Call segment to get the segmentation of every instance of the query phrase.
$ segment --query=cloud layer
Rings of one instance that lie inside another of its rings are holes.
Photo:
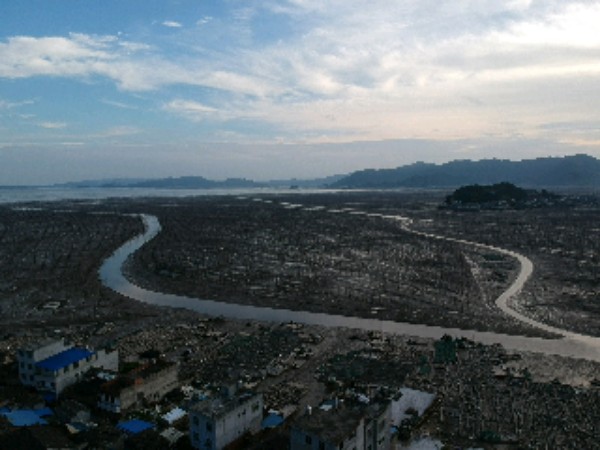
[[[229,2],[224,10],[173,15],[123,32],[95,34],[94,29],[62,35],[9,35],[0,40],[0,84],[9,80],[61,79],[91,85],[110,84],[114,89],[97,102],[131,114],[126,122],[106,124],[105,129],[135,129],[139,139],[152,124],[139,121],[142,113],[197,127],[199,141],[315,143],[419,139],[445,141],[471,139],[550,139],[598,153],[599,132],[595,124],[600,114],[594,94],[600,91],[600,32],[600,4],[594,1],[474,0],[431,0],[391,2],[294,0],[257,2]],[[38,120],[39,126],[64,132],[75,130],[71,119],[50,117]],[[0,115],[26,99],[0,99]],[[186,142],[194,142],[191,134],[185,135]]]

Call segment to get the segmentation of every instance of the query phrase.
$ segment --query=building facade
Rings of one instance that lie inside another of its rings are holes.
[[[264,402],[262,394],[244,393],[227,397],[211,398],[201,401],[192,407],[189,412],[190,422],[190,437],[192,446],[197,449],[206,450],[220,450],[229,444],[239,439],[246,433],[254,433],[259,432],[263,414]]]
[[[389,450],[391,446],[390,438],[391,412],[391,402],[387,401],[366,405],[340,406],[330,410],[308,410],[306,414],[296,419],[290,428],[290,450]]]
[[[29,345],[18,350],[17,354],[17,358],[19,370],[19,377],[22,384],[35,387],[36,385],[35,377],[36,373],[36,363],[67,350],[69,347],[65,344],[64,339],[50,339],[39,343]]]
[[[168,393],[179,386],[178,375],[178,367],[176,363],[159,362],[143,366],[125,375],[120,376],[102,385],[100,396],[98,403],[98,407],[107,411],[115,413],[119,413],[131,407],[139,404],[143,402],[150,403],[154,403],[159,401]]]
[[[101,368],[114,371],[118,371],[118,351],[103,350],[94,351],[89,349],[65,344],[64,339],[45,341],[40,344],[27,347],[18,350],[17,355],[20,379],[23,384],[34,387],[39,391],[53,394],[57,396],[68,386],[79,381],[86,372],[92,368]]]

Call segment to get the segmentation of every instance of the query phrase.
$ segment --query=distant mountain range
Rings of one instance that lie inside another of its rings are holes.
[[[551,157],[517,161],[494,159],[476,161],[466,160],[458,160],[439,165],[420,162],[392,169],[368,169],[357,171],[348,175],[335,175],[328,177],[312,179],[286,179],[261,182],[240,178],[230,178],[223,181],[210,180],[200,176],[173,177],[157,179],[115,179],[93,180],[62,184],[56,186],[78,188],[109,187],[180,189],[237,189],[260,188],[313,188],[358,189],[427,188],[453,188],[464,185],[481,184],[485,185],[507,182],[526,187],[600,187],[600,160],[587,155],[577,155],[564,157]]]
[[[416,188],[435,187],[453,187],[469,184],[492,184],[508,182],[528,187],[600,187],[600,160],[587,155],[574,155],[576,156],[539,158],[531,160],[514,161],[494,159],[477,161],[459,160],[439,165],[421,162],[392,169],[368,169],[355,172],[331,184],[330,188],[389,188],[412,187]]]
[[[212,180],[199,176],[172,177],[156,179],[126,179],[128,178],[114,179],[87,180],[62,184],[55,186],[70,188],[146,188],[169,189],[237,189],[260,188],[322,188],[334,183],[347,175],[335,175],[327,177],[312,179],[290,179],[272,180],[264,182],[258,182],[251,180],[240,178],[231,178],[221,181]]]

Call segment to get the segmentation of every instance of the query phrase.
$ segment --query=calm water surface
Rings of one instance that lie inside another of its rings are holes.
[[[199,196],[232,195],[287,194],[300,194],[326,192],[330,193],[336,191],[317,189],[304,189],[298,190],[267,188],[241,189],[163,189],[141,188],[71,188],[37,187],[0,187],[0,204],[14,203],[41,202],[68,200],[101,200],[111,198],[171,197],[186,197]]]

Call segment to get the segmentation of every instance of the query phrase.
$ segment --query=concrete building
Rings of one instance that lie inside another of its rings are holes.
[[[39,343],[33,343],[18,350],[17,354],[17,358],[19,369],[19,375],[21,383],[28,386],[36,386],[35,376],[36,372],[36,363],[67,350],[69,347],[65,344],[64,339],[49,339]]]
[[[179,386],[178,375],[178,366],[174,363],[161,361],[145,365],[126,374],[118,377],[102,385],[98,407],[110,412],[119,413],[133,406],[143,403],[154,403],[160,401],[168,393]]]
[[[290,428],[290,450],[388,450],[392,447],[390,442],[391,410],[391,402],[386,401],[367,404],[342,405],[330,410],[315,409],[309,410],[302,416],[296,419]]]
[[[102,368],[108,370],[118,370],[118,351],[103,350],[94,351],[84,348],[67,345],[63,339],[46,341],[42,343],[29,346],[18,350],[17,357],[20,379],[23,384],[34,387],[39,391],[50,393],[58,396],[62,390],[68,386],[77,382],[90,368]]]
[[[262,394],[242,393],[243,394],[224,395],[217,398],[209,398],[194,405],[189,411],[190,423],[190,437],[192,446],[197,449],[206,450],[220,450],[229,444],[237,440],[247,433],[254,433],[259,432],[263,414],[264,403]]]

